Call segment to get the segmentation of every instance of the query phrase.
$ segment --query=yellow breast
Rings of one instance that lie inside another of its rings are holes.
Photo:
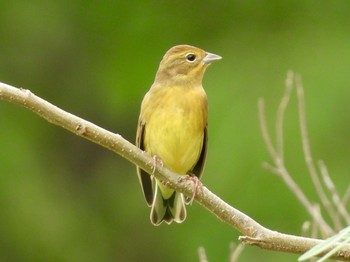
[[[144,140],[145,150],[161,158],[165,165],[174,171],[181,174],[185,174],[192,169],[198,160],[202,149],[204,132],[207,122],[207,100],[206,95],[202,87],[187,89],[185,91],[183,87],[173,87],[154,90],[146,97],[143,106],[143,116],[146,123],[145,129]]]

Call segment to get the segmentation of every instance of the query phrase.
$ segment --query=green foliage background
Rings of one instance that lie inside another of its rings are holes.
[[[275,111],[283,91],[287,70],[291,68],[302,75],[305,88],[308,124],[314,158],[325,160],[340,193],[344,193],[349,182],[350,128],[349,100],[350,94],[350,1],[215,1],[211,0],[181,1],[13,1],[0,1],[0,81],[28,89],[61,108],[120,134],[130,141],[134,141],[137,119],[142,98],[152,83],[159,62],[165,52],[173,45],[187,43],[221,55],[224,59],[208,68],[204,81],[210,103],[209,128],[209,154],[203,183],[226,201],[269,228],[291,234],[300,234],[302,223],[310,218],[279,178],[261,168],[261,162],[269,160],[260,134],[257,113],[257,99],[265,96],[270,127],[274,128]],[[204,245],[210,261],[228,261],[230,242],[237,242],[238,233],[196,204],[188,208],[189,213],[186,222],[180,225],[153,227],[149,221],[149,210],[144,201],[133,166],[122,158],[49,123],[20,107],[0,101],[0,261],[198,261],[197,248]],[[285,132],[286,163],[294,177],[313,201],[318,201],[305,168],[301,147],[295,93],[287,112]],[[247,246],[239,261],[296,261],[297,255],[275,253]]]

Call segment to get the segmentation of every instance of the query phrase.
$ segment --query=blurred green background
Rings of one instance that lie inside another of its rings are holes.
[[[314,158],[325,160],[340,193],[344,193],[349,183],[350,127],[349,101],[350,93],[350,1],[216,1],[212,0],[180,1],[0,1],[0,81],[19,87],[24,87],[61,108],[117,133],[133,142],[141,100],[152,83],[159,62],[166,51],[173,45],[187,43],[223,56],[222,60],[211,66],[207,71],[204,81],[210,104],[209,123],[209,152],[203,183],[223,199],[269,228],[291,234],[300,234],[302,223],[310,218],[301,205],[278,177],[263,169],[260,163],[270,160],[261,138],[257,114],[257,101],[260,96],[266,98],[269,125],[273,130],[276,109],[283,92],[287,70],[292,69],[302,75],[305,88],[307,116]],[[230,242],[237,242],[240,234],[195,203],[189,208],[187,221],[180,225],[153,227],[149,220],[149,209],[145,204],[133,165],[120,157],[47,122],[28,111],[0,100],[0,261],[198,261],[197,247],[205,247],[209,261],[228,261]],[[300,141],[295,92],[286,116],[285,135],[286,162],[290,171],[312,201],[318,201],[304,164]],[[254,247],[246,247],[239,261],[296,261],[297,255],[270,252]]]

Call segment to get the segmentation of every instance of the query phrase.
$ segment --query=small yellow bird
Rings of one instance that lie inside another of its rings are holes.
[[[207,128],[208,106],[207,97],[202,85],[202,78],[207,67],[211,62],[221,59],[220,56],[206,52],[201,49],[187,45],[177,45],[168,50],[161,61],[153,84],[143,99],[138,124],[136,139],[136,145],[162,161],[166,167],[179,174],[186,175],[195,175],[199,179],[203,171],[207,152]],[[150,218],[153,225],[158,225],[165,221],[168,225],[173,221],[180,223],[186,219],[186,213],[184,196],[167,187],[137,167],[137,172],[146,201],[151,208]]]

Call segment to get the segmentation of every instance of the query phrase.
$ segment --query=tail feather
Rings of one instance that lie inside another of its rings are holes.
[[[157,185],[155,188],[155,194],[150,216],[152,224],[156,225],[160,225],[164,220],[167,224],[171,224],[174,220],[177,223],[182,223],[186,218],[186,211],[183,194],[174,191],[170,198],[166,199],[163,197],[161,191]]]

